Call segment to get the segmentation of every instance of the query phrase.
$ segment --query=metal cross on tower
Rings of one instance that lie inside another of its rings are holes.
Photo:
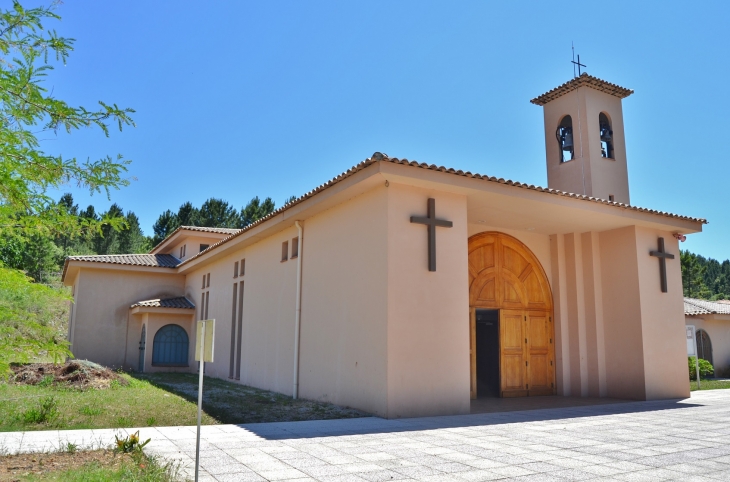
[[[580,68],[582,67],[586,67],[586,65],[580,63],[580,57],[578,54],[577,59],[578,57],[577,63],[575,59],[575,54],[573,45],[571,46],[573,53],[573,60],[570,62],[573,64],[574,72],[574,77],[576,77],[575,69],[577,65],[578,71],[578,76],[582,75],[581,74]]]
[[[412,223],[425,224],[428,228],[428,247],[429,271],[436,271],[436,227],[452,227],[453,223],[450,221],[436,219],[435,208],[435,199],[429,198],[428,200],[427,217],[415,216],[411,216],[410,221]]]
[[[660,266],[660,271],[661,291],[665,293],[668,291],[667,286],[666,259],[674,259],[674,255],[666,252],[664,244],[664,238],[660,237],[658,239],[658,251],[650,251],[650,255],[659,258]]]

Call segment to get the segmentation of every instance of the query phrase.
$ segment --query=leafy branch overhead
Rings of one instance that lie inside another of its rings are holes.
[[[98,220],[79,223],[66,211],[47,195],[48,190],[69,184],[88,189],[92,194],[104,192],[108,197],[111,190],[128,185],[130,180],[126,177],[127,167],[131,161],[120,155],[84,160],[44,152],[38,136],[45,133],[69,132],[86,127],[97,127],[108,137],[111,127],[122,130],[124,126],[135,125],[131,115],[135,110],[120,107],[116,104],[100,101],[95,109],[71,105],[55,97],[43,84],[54,69],[52,61],[64,63],[73,49],[74,39],[60,36],[53,30],[45,30],[44,21],[61,19],[55,12],[56,4],[26,9],[16,1],[11,8],[0,12],[0,235],[17,230],[72,234],[100,228],[107,220]],[[123,221],[115,220],[117,227],[124,225]]]

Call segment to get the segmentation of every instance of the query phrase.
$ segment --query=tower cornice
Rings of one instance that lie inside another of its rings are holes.
[[[604,92],[622,99],[631,95],[634,91],[606,81],[596,77],[584,73],[579,76],[529,101],[536,105],[543,106],[552,101],[568,93],[581,87],[589,87],[599,91]]]

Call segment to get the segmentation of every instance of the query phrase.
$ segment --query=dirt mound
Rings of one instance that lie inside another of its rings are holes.
[[[93,388],[100,389],[109,388],[115,379],[120,385],[128,385],[127,380],[108,368],[85,360],[73,360],[62,364],[40,363],[17,365],[12,365],[11,368],[14,373],[10,378],[10,383],[30,385],[51,385],[82,389]]]

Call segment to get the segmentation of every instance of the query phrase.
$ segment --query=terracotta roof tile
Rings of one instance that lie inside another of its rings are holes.
[[[688,298],[684,298],[684,307],[685,315],[691,316],[695,315],[712,314],[730,314],[730,303],[724,302],[716,302],[704,300]]]
[[[245,227],[234,234],[212,245],[205,250],[192,256],[181,263],[181,266],[190,262],[243,234],[249,230],[277,216],[283,212],[376,163],[381,162],[403,165],[440,172],[502,184],[549,194],[567,197],[616,207],[621,209],[658,215],[671,218],[707,224],[706,219],[686,216],[645,208],[625,204],[579,194],[571,193],[489,176],[471,173],[471,172],[411,161],[405,159],[391,158],[384,154],[377,152],[367,159],[327,182],[302,195],[266,216]]]
[[[176,230],[184,230],[204,232],[224,234],[234,234],[241,230],[240,229],[230,228],[206,227],[194,226],[180,226]]]
[[[121,254],[119,255],[89,255],[71,256],[67,257],[67,261],[80,261],[87,262],[106,263],[122,265],[143,266],[151,267],[170,268],[174,268],[180,264],[180,260],[174,256],[169,254]]]
[[[585,86],[593,88],[593,89],[613,95],[622,99],[630,95],[635,91],[608,82],[596,77],[584,73],[579,76],[531,100],[531,103],[542,106],[553,100],[581,87]]]
[[[170,308],[195,309],[195,305],[190,300],[185,297],[173,297],[175,298],[145,300],[137,302],[131,305],[130,308],[139,307]]]

